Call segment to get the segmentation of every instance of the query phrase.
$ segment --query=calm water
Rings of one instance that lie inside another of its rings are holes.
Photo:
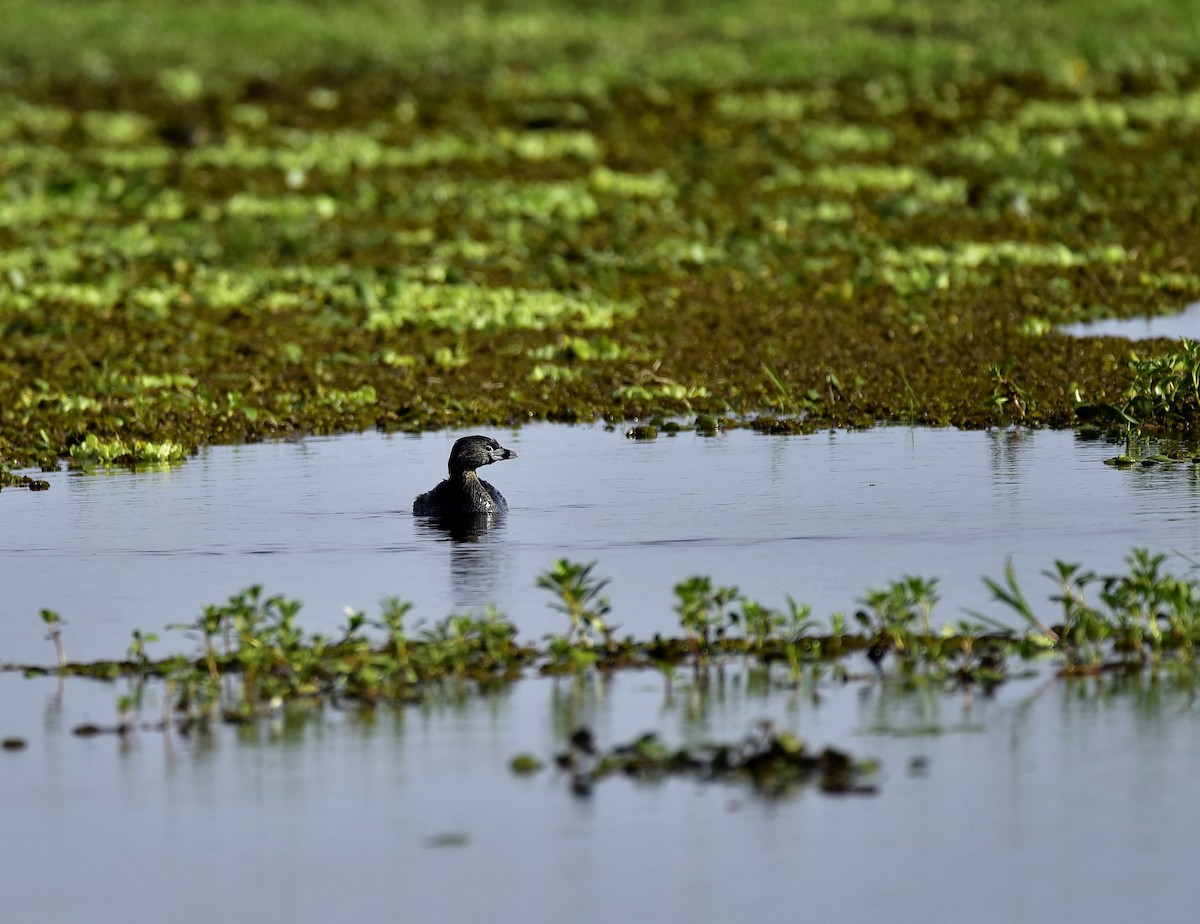
[[[709,439],[689,434],[640,444],[599,428],[534,426],[496,435],[521,455],[483,470],[513,507],[505,523],[477,541],[457,541],[409,514],[412,497],[441,479],[453,434],[411,437],[370,434],[300,442],[210,449],[170,472],[50,475],[50,492],[3,491],[0,502],[0,662],[52,661],[37,612],[45,606],[64,616],[67,651],[75,660],[119,656],[135,628],[151,631],[197,618],[203,607],[254,583],[304,601],[303,622],[311,631],[331,631],[343,624],[346,605],[376,613],[380,599],[393,594],[416,602],[411,619],[437,620],[454,610],[495,602],[532,640],[566,627],[534,581],[558,557],[598,562],[596,573],[612,579],[613,622],[639,638],[677,627],[672,586],[692,574],[707,574],[771,605],[783,605],[785,594],[813,604],[817,617],[853,608],[864,591],[910,573],[943,581],[942,619],[960,619],[964,607],[994,612],[979,576],[999,576],[1010,555],[1034,599],[1043,599],[1054,589],[1039,573],[1058,557],[1115,570],[1133,545],[1200,556],[1200,474],[1190,466],[1120,472],[1102,464],[1117,448],[1062,432],[968,432],[891,428],[796,437],[768,437],[740,431]],[[187,643],[176,632],[168,647]]]
[[[373,722],[327,710],[276,729],[220,730],[206,742],[139,731],[125,744],[114,738],[78,739],[66,731],[79,720],[109,716],[116,689],[73,681],[57,696],[54,682],[0,675],[4,730],[28,736],[28,750],[0,754],[1,892],[6,909],[38,909],[38,920],[57,921],[211,921],[215,906],[231,920],[282,922],[403,919],[442,921],[795,921],[798,910],[819,921],[1189,921],[1199,809],[1191,795],[1200,754],[1200,714],[1185,697],[1149,687],[1111,694],[1104,683],[1071,684],[1044,678],[1010,682],[991,700],[928,691],[904,695],[875,681],[822,687],[820,703],[782,688],[752,694],[734,679],[700,697],[678,688],[669,702],[656,675],[625,674],[608,685],[528,680],[493,699],[378,713]],[[732,786],[606,780],[589,800],[577,800],[552,770],[521,780],[505,770],[511,755],[527,749],[548,756],[561,741],[560,730],[587,721],[607,745],[654,728],[672,742],[738,738],[762,716],[797,731],[815,745],[832,743],[882,760],[879,796],[831,798],[806,790],[786,801],[766,802]],[[909,771],[914,756],[929,761],[924,774]]]
[[[1200,301],[1187,306],[1184,310],[1176,314],[1146,318],[1112,319],[1062,326],[1062,332],[1078,337],[1102,336],[1119,337],[1135,340],[1156,339],[1177,339],[1183,337],[1193,340],[1200,340]]]
[[[1145,683],[1118,690],[1111,680],[1067,684],[1046,671],[1005,684],[993,698],[929,690],[906,694],[875,679],[794,691],[777,684],[748,685],[733,667],[724,684],[692,689],[683,677],[669,698],[657,673],[623,673],[610,682],[528,679],[499,694],[378,712],[372,719],[331,709],[191,740],[141,730],[129,740],[74,738],[69,730],[83,721],[111,723],[125,686],[0,674],[0,737],[23,736],[27,749],[0,753],[0,908],[49,920],[210,922],[215,908],[230,919],[281,922],[407,918],[437,921],[794,921],[1051,921],[1190,920],[1200,714],[1187,695]],[[513,506],[505,524],[475,542],[457,541],[410,517],[411,498],[440,479],[454,434],[414,437],[368,435],[210,450],[169,473],[51,474],[52,491],[0,493],[0,661],[52,661],[37,613],[48,606],[64,614],[67,651],[74,659],[122,655],[132,628],[160,631],[253,582],[302,599],[309,630],[334,630],[346,605],[369,609],[391,593],[416,601],[415,618],[437,619],[454,609],[496,602],[531,639],[563,627],[533,582],[556,556],[596,561],[611,583],[615,622],[638,636],[675,628],[671,585],[700,572],[778,606],[786,593],[814,604],[817,616],[852,607],[866,589],[911,572],[943,578],[943,619],[989,605],[978,576],[1000,574],[1009,555],[1038,603],[1053,589],[1037,575],[1058,556],[1113,570],[1135,544],[1200,557],[1200,477],[1190,465],[1119,472],[1101,463],[1115,448],[1061,432],[887,430],[794,437],[684,435],[637,444],[600,428],[533,427],[495,435],[521,455],[485,471]],[[518,751],[550,756],[574,727],[587,723],[606,746],[654,729],[670,742],[737,739],[764,717],[820,746],[829,744],[882,760],[878,797],[836,799],[807,790],[784,802],[765,802],[736,787],[606,781],[583,802],[552,771],[518,780],[506,768]],[[151,651],[188,649],[191,641],[169,632]],[[148,688],[144,717],[161,711],[161,689]],[[909,772],[913,757],[928,758],[928,772]]]

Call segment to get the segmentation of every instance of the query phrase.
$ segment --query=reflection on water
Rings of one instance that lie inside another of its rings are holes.
[[[482,608],[498,599],[501,586],[500,578],[508,558],[503,535],[506,516],[494,514],[477,514],[449,517],[419,517],[414,520],[417,536],[448,547],[450,598],[455,608]]]
[[[1027,477],[1027,469],[1024,463],[1023,450],[1032,449],[1032,432],[1019,428],[1009,428],[992,430],[987,432],[989,443],[989,465],[992,479],[997,495],[1006,495],[1012,498],[1020,494],[1022,477]]]
[[[730,920],[752,913],[756,920],[792,920],[797,906],[817,920],[944,920],[947,915],[996,924],[1018,920],[1173,920],[1188,903],[1198,806],[1186,797],[1200,753],[1200,718],[1187,689],[1170,682],[1113,676],[1066,681],[1044,673],[1003,685],[990,695],[882,679],[790,685],[730,659],[723,670],[679,674],[670,689],[657,673],[528,680],[482,696],[450,683],[422,706],[345,711],[329,707],[288,710],[272,720],[184,737],[139,731],[129,737],[74,738],[66,731],[83,721],[108,721],[126,685],[32,679],[0,673],[0,733],[25,736],[28,749],[0,756],[0,809],[7,832],[21,832],[21,850],[7,850],[0,877],[7,908],[37,907],[43,920],[137,920],[137,909],[170,907],[172,919],[186,924],[211,920],[211,904],[179,900],[219,884],[240,918],[270,921],[380,918],[402,898],[408,916],[437,920],[527,921],[536,895],[536,920]],[[580,725],[590,727],[604,748],[654,729],[672,745],[737,740],[764,718],[818,748],[829,744],[882,761],[879,797],[845,801],[803,789],[784,801],[764,801],[740,786],[608,779],[584,802],[571,797],[568,779],[552,768],[522,779],[506,769],[511,756],[527,750],[548,759]],[[161,705],[162,689],[151,683],[141,692],[143,717],[153,721]],[[1112,876],[1114,847],[1120,856],[1137,867],[1131,880]],[[131,868],[138,876],[137,906],[131,913],[126,883]],[[72,889],[60,888],[62,871],[70,869]]]

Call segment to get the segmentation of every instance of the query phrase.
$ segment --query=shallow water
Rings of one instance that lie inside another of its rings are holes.
[[[815,920],[1175,920],[1188,905],[1197,809],[1187,797],[1200,753],[1199,714],[1188,694],[1140,680],[1057,681],[1048,668],[1001,686],[994,696],[926,689],[904,694],[855,658],[848,666],[868,679],[792,690],[780,681],[749,683],[735,662],[700,686],[683,670],[670,696],[656,672],[622,672],[610,681],[530,678],[488,697],[447,693],[431,703],[362,716],[329,707],[191,738],[148,731],[86,739],[69,734],[82,721],[110,724],[127,685],[0,674],[0,737],[24,737],[26,749],[0,753],[0,896],[6,909],[37,909],[42,920],[209,922],[216,906],[235,919],[296,922],[409,917],[438,921]],[[849,607],[867,588],[911,572],[943,578],[942,618],[989,605],[978,575],[999,575],[1011,555],[1036,602],[1052,590],[1036,574],[1058,556],[1113,570],[1135,544],[1200,556],[1200,477],[1191,465],[1118,471],[1101,463],[1117,449],[1063,432],[884,430],[793,437],[683,435],[640,444],[596,427],[532,427],[495,435],[522,455],[485,471],[513,505],[505,523],[476,541],[457,541],[408,514],[411,498],[440,478],[453,434],[416,437],[367,435],[208,450],[171,472],[49,475],[52,491],[0,493],[0,661],[52,661],[36,612],[45,605],[61,611],[72,658],[121,656],[133,627],[157,631],[254,582],[306,601],[302,622],[311,631],[335,629],[344,604],[368,608],[390,593],[416,601],[415,618],[438,619],[454,608],[496,602],[530,638],[563,628],[534,579],[557,556],[599,561],[597,572],[612,578],[613,620],[637,636],[675,629],[671,585],[699,572],[779,606],[786,593],[815,604],[818,617]],[[519,751],[550,757],[574,728],[587,724],[607,747],[654,729],[669,743],[737,740],[764,717],[808,740],[881,760],[877,797],[832,798],[807,789],[784,801],[766,801],[737,786],[607,780],[583,801],[554,770],[518,779],[506,767]],[[160,713],[162,689],[147,687],[142,719]],[[150,651],[186,650],[194,643],[175,633]]]
[[[28,736],[27,750],[0,754],[0,808],[6,831],[0,887],[7,908],[38,908],[40,920],[139,921],[209,921],[218,903],[236,920],[286,921],[359,920],[391,916],[438,921],[795,920],[798,908],[814,920],[1124,921],[1186,918],[1199,809],[1189,797],[1200,752],[1200,715],[1185,696],[1146,684],[1115,692],[1114,680],[1066,683],[1045,677],[1011,681],[991,699],[929,690],[906,694],[876,681],[821,685],[819,706],[808,693],[742,682],[734,669],[724,684],[689,696],[685,677],[669,700],[656,674],[619,674],[612,682],[528,680],[494,697],[357,716],[327,708],[272,728],[220,729],[206,740],[139,731],[128,740],[72,737],[66,730],[84,719],[108,719],[117,687],[70,680],[60,695],[53,680],[0,675],[4,731]],[[781,801],[765,801],[736,786],[677,780],[649,785],[618,778],[600,783],[590,799],[575,799],[555,770],[517,779],[506,766],[520,750],[547,757],[562,744],[562,731],[587,722],[606,746],[655,728],[670,742],[736,739],[766,716],[818,746],[834,745],[882,760],[877,797],[828,797],[809,788]],[[928,761],[923,773],[910,769],[913,757]]]
[[[1078,337],[1106,336],[1127,338],[1133,340],[1160,339],[1177,339],[1184,337],[1193,340],[1200,340],[1200,301],[1189,305],[1177,314],[1150,317],[1122,319],[1110,319],[1064,326],[1059,329],[1064,333]]]
[[[511,502],[508,519],[476,541],[457,541],[409,512],[412,497],[441,478],[454,433],[416,437],[369,434],[207,450],[178,468],[164,472],[51,473],[51,491],[0,493],[0,662],[47,663],[54,657],[37,614],[45,606],[64,616],[67,653],[76,660],[121,656],[134,628],[161,634],[167,624],[193,621],[204,607],[255,583],[303,601],[302,624],[310,631],[332,631],[345,622],[345,605],[377,613],[380,599],[394,594],[417,604],[409,619],[434,621],[454,610],[494,603],[532,640],[566,625],[534,581],[557,557],[597,562],[596,574],[611,577],[612,623],[639,637],[677,629],[672,587],[692,574],[706,574],[770,605],[783,606],[785,594],[813,604],[817,618],[852,608],[866,590],[911,573],[943,581],[942,620],[957,620],[965,607],[1007,617],[991,605],[980,575],[1000,576],[1010,555],[1032,600],[1044,600],[1054,588],[1039,573],[1057,558],[1080,561],[1093,570],[1116,570],[1133,545],[1200,556],[1200,473],[1191,466],[1118,471],[1102,463],[1117,447],[1062,432],[1012,430],[987,432],[890,428],[800,436],[764,436],[740,430],[709,439],[690,433],[638,443],[598,427],[531,426],[497,436],[521,456],[482,470]],[[173,632],[150,653],[185,650],[190,642]]]

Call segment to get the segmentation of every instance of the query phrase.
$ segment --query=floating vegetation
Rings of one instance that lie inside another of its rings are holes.
[[[50,486],[49,482],[27,475],[16,475],[8,471],[0,470],[0,490],[7,488],[25,488],[31,491],[40,491],[49,490]]]
[[[1169,123],[1176,123],[1182,128],[1200,127],[1200,92],[1193,91],[1185,94],[1155,94],[1141,98],[1108,100],[1087,96],[1080,99],[1063,102],[1039,101],[1028,104],[1017,115],[1016,124],[1022,128],[1050,129],[1085,128],[1104,131],[1131,126],[1141,128],[1160,128]]]
[[[90,433],[84,440],[70,447],[69,454],[72,464],[81,467],[91,465],[126,465],[133,466],[169,464],[183,461],[189,453],[181,444],[169,441],[158,443],[136,440],[127,443],[119,439],[103,440]]]
[[[494,288],[448,285],[435,286],[411,282],[398,282],[377,287],[378,306],[369,311],[365,322],[367,331],[395,330],[409,324],[460,332],[472,331],[487,332],[557,328],[566,325],[584,329],[611,328],[616,317],[633,313],[632,306],[592,301],[551,292],[519,291],[503,287]]]
[[[407,12],[403,38],[383,6],[350,3],[334,37],[305,5],[287,4],[289,29],[265,28],[261,11],[160,11],[154,30],[110,28],[128,18],[83,10],[76,16],[14,6],[0,41],[0,139],[6,152],[0,178],[0,458],[7,469],[60,463],[172,464],[200,445],[370,428],[418,430],[502,420],[642,420],[654,414],[762,421],[763,431],[896,422],[963,426],[1074,426],[1077,395],[1117,408],[1133,373],[1103,340],[1068,340],[1053,325],[1086,317],[1163,313],[1196,298],[1197,195],[1191,161],[1200,95],[1200,32],[1190,11],[1167,6],[1139,18],[1138,42],[1120,13],[1067,2],[1049,13],[1036,3],[864,17],[856,8],[776,9],[757,0],[730,0],[720,22],[755,22],[755,29],[714,28],[703,10],[581,11],[562,0],[540,0],[519,15],[492,10],[482,31],[478,11],[422,5]],[[994,371],[1016,357],[1026,402],[997,408]],[[598,331],[618,350],[545,346],[593,340]],[[782,381],[795,408],[779,408]]]
[[[766,721],[739,742],[670,749],[653,733],[646,733],[628,744],[617,745],[606,751],[597,748],[592,731],[581,727],[570,736],[569,748],[556,755],[555,764],[570,777],[572,793],[582,798],[590,795],[595,784],[609,777],[623,776],[639,783],[657,783],[673,777],[683,777],[706,783],[747,783],[758,796],[781,799],[812,783],[823,793],[834,795],[874,795],[878,789],[865,781],[877,768],[872,761],[855,761],[847,753],[831,748],[812,753],[796,735],[776,728]],[[525,755],[514,759],[512,768],[515,773],[537,772],[536,759]]]

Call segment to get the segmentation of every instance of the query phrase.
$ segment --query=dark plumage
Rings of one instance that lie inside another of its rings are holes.
[[[507,502],[497,489],[476,475],[477,467],[517,457],[517,453],[503,447],[494,439],[479,435],[464,437],[456,441],[451,451],[448,464],[449,477],[430,491],[419,495],[413,502],[413,514],[419,516],[446,517],[502,513],[508,510]]]

